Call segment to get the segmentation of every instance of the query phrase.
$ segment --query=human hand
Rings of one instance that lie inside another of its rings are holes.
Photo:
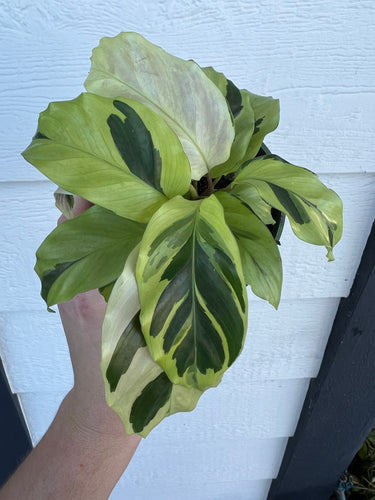
[[[106,500],[111,492],[130,461],[141,439],[138,435],[126,435],[121,421],[117,414],[106,405],[104,386],[100,370],[101,348],[101,333],[106,307],[105,300],[96,289],[78,295],[68,302],[58,305],[69,348],[74,372],[74,387],[63,400],[53,422],[43,438],[5,485],[0,492],[0,500],[23,498],[34,500],[51,498],[55,500],[76,499]],[[79,197],[74,210],[75,216],[87,209],[92,204]],[[62,215],[59,224],[66,219]]]
[[[95,432],[109,434],[117,438],[124,433],[123,426],[120,419],[114,411],[108,407],[105,398],[104,384],[100,370],[102,326],[106,309],[106,302],[98,290],[92,290],[87,292],[79,294],[69,301],[58,306],[70,353],[74,376],[74,387],[69,396],[72,401],[72,416],[82,428],[89,428]],[[77,196],[73,214],[75,217],[89,208],[93,204]],[[62,215],[57,223],[62,224],[66,219]]]

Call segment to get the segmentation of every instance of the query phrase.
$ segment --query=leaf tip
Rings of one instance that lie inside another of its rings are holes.
[[[335,260],[332,250],[332,247],[325,247],[327,248],[327,252],[326,256],[328,260],[328,262],[331,262]]]
[[[270,301],[271,305],[276,309],[274,310],[278,310],[278,309],[280,302],[280,296],[278,299],[271,302]]]

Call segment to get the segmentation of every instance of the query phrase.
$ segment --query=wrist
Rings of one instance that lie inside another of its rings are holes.
[[[93,444],[97,441],[104,441],[108,443],[114,442],[118,444],[126,440],[130,437],[137,441],[141,441],[139,436],[128,436],[125,432],[121,419],[107,404],[103,395],[94,395],[75,387],[66,396],[59,410],[64,420],[67,420],[72,427],[74,433],[79,440],[86,440]]]
[[[56,500],[63,500],[70,498],[97,500],[108,499],[109,495],[129,463],[141,439],[138,435],[127,436],[123,430],[121,421],[114,412],[101,415],[92,407],[94,419],[84,414],[79,393],[72,390],[64,399],[52,424],[43,438],[0,492],[0,499],[26,498],[33,500],[52,498]]]

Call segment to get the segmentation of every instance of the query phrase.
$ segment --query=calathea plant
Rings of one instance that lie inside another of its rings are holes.
[[[95,204],[85,212],[60,224],[38,248],[36,270],[42,282],[41,294],[49,307],[90,289],[99,288],[108,303],[103,329],[102,370],[108,403],[121,417],[127,432],[145,436],[165,417],[175,412],[193,410],[203,391],[219,383],[225,371],[240,354],[245,338],[248,308],[246,285],[257,295],[277,307],[280,299],[282,270],[276,235],[282,213],[286,215],[296,236],[309,243],[326,246],[329,260],[333,260],[332,249],[340,238],[342,229],[342,206],[338,196],[322,184],[312,172],[289,163],[262,147],[264,136],[278,127],[279,101],[239,89],[221,73],[172,56],[135,33],[122,33],[116,37],[103,39],[93,53],[91,70],[85,84],[87,91],[72,101],[52,103],[40,116],[37,133],[23,156],[60,187],[59,205],[68,216],[76,194]]]

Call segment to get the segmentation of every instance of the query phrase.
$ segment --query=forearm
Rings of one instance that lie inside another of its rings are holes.
[[[0,492],[0,500],[10,500],[25,498],[29,500],[68,500],[102,500],[107,499],[132,457],[141,439],[138,435],[126,436],[119,418],[110,408],[95,413],[95,408],[86,408],[85,395],[80,394],[73,389],[63,401],[51,426],[40,442]]]

